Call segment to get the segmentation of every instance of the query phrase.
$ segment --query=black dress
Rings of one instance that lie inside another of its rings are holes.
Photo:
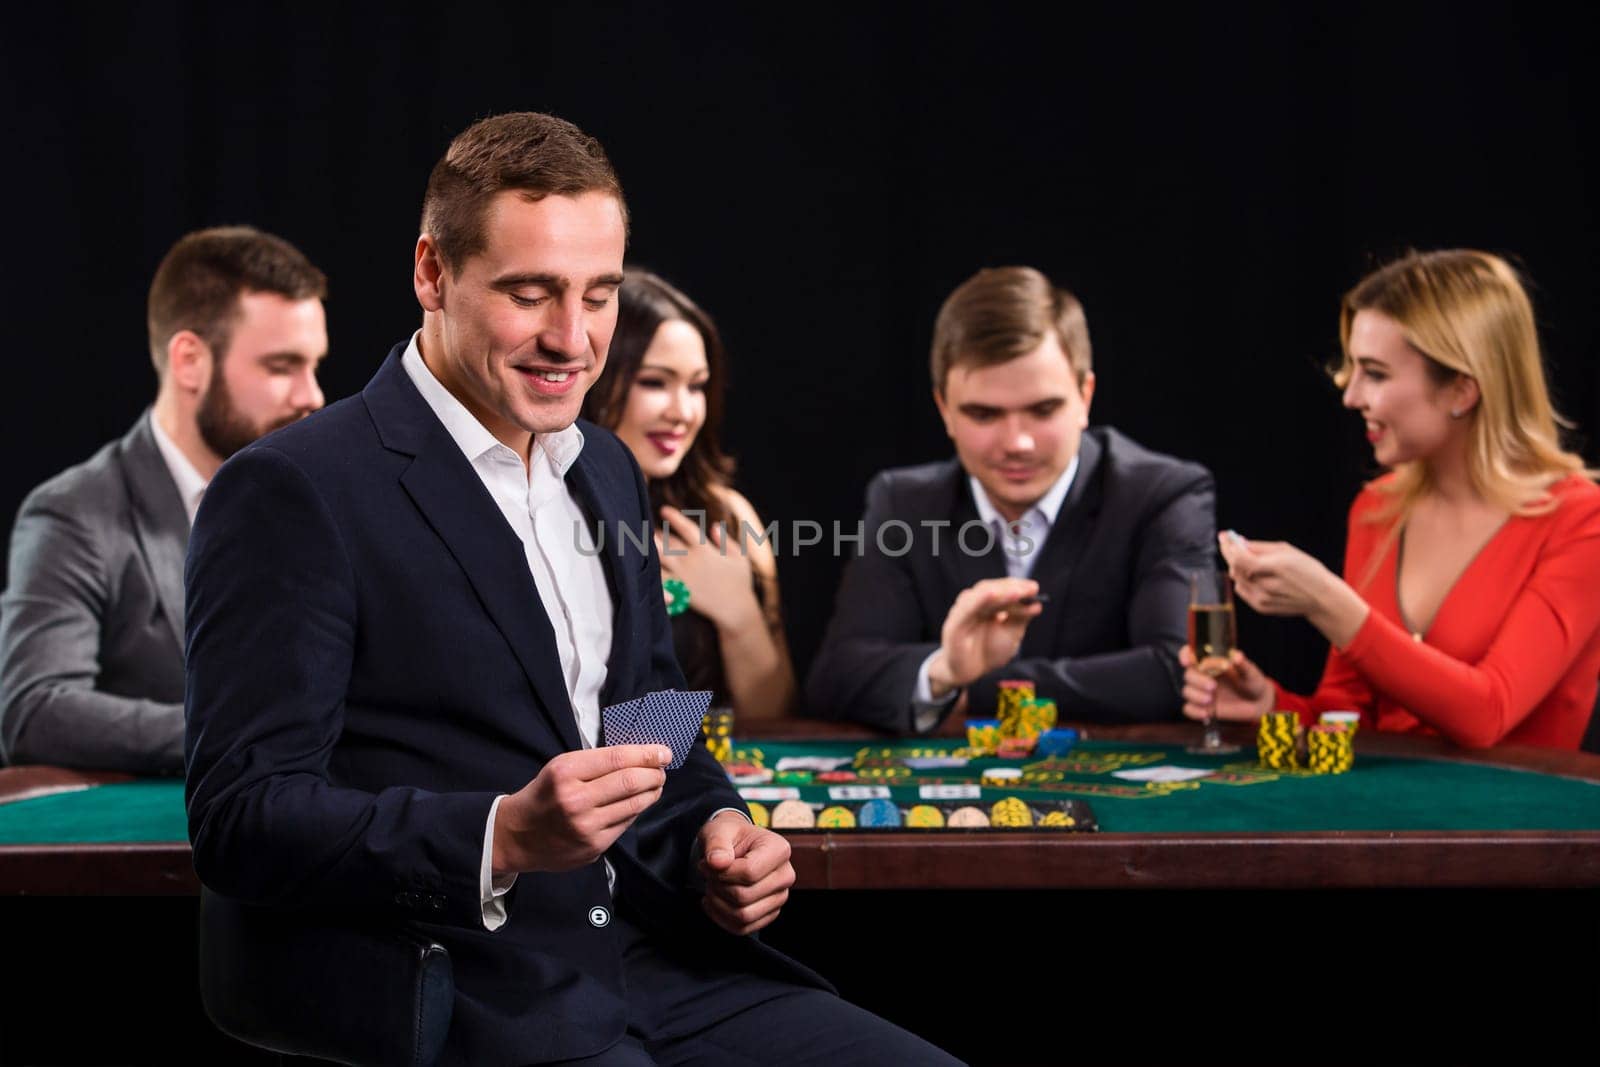
[[[689,690],[710,690],[712,707],[732,707],[733,701],[729,688],[716,627],[712,621],[690,608],[670,618],[674,649]],[[760,575],[752,571],[753,585],[758,604],[765,608],[763,581]]]

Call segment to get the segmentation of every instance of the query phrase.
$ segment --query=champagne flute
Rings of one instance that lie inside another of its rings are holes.
[[[1230,669],[1232,653],[1236,645],[1236,625],[1231,583],[1226,572],[1213,568],[1204,568],[1189,573],[1190,592],[1188,612],[1188,642],[1198,670],[1212,677],[1218,677]],[[1191,753],[1220,755],[1240,752],[1240,746],[1224,742],[1216,718],[1216,706],[1214,700],[1206,717],[1201,742],[1186,749]]]

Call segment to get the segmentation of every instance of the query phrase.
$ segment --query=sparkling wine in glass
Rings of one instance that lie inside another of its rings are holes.
[[[1236,645],[1236,626],[1231,584],[1225,571],[1209,568],[1191,572],[1188,614],[1188,643],[1198,669],[1214,678],[1230,669],[1232,653]],[[1188,752],[1206,754],[1227,754],[1240,751],[1240,746],[1223,742],[1217,721],[1214,702],[1205,721],[1201,742],[1188,748]]]

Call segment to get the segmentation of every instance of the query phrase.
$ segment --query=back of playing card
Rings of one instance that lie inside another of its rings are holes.
[[[603,714],[605,744],[665,744],[672,750],[673,758],[667,769],[671,770],[681,767],[700,735],[702,725],[712,694],[708,691],[680,691],[674,689],[649,693],[641,698],[608,707]]]

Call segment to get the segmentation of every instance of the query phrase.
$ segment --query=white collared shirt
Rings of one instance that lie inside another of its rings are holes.
[[[434,376],[423,360],[415,335],[402,358],[404,369],[462,451],[521,543],[541,602],[552,627],[570,702],[585,748],[598,744],[600,725],[599,697],[606,680],[612,640],[613,607],[604,569],[585,515],[565,483],[565,476],[583,448],[583,435],[575,425],[535,437],[529,463],[493,436]]]
[[[160,426],[153,408],[148,415],[154,440],[178,491],[192,528],[199,504],[208,482]]]
[[[1075,455],[1068,466],[1041,498],[1013,523],[1007,522],[994,506],[978,479],[969,474],[969,487],[980,519],[994,531],[1001,544],[1008,577],[1029,577],[1075,478],[1079,465],[1079,457]],[[958,690],[937,701],[932,697],[929,670],[937,649],[924,660],[919,668],[912,696],[913,724],[918,733],[930,731],[960,694]]]
[[[1053,527],[1065,498],[1070,490],[1079,466],[1079,458],[1076,454],[1067,467],[1046,493],[1015,522],[1008,522],[995,507],[976,477],[969,475],[969,487],[980,519],[993,530],[1000,540],[1008,577],[1029,577],[1043,545]]]
[[[584,445],[582,433],[575,425],[554,433],[536,435],[528,466],[516,452],[497,440],[427,368],[415,333],[402,359],[403,368],[467,459],[521,542],[541,603],[552,625],[569,701],[585,748],[597,746],[600,729],[599,698],[607,676],[613,626],[613,606],[602,563],[586,518],[564,480]],[[493,825],[501,797],[496,799],[488,812],[480,872],[480,894],[485,928],[495,930],[507,920],[503,899],[516,877],[492,878]],[[614,877],[607,861],[608,882]]]

